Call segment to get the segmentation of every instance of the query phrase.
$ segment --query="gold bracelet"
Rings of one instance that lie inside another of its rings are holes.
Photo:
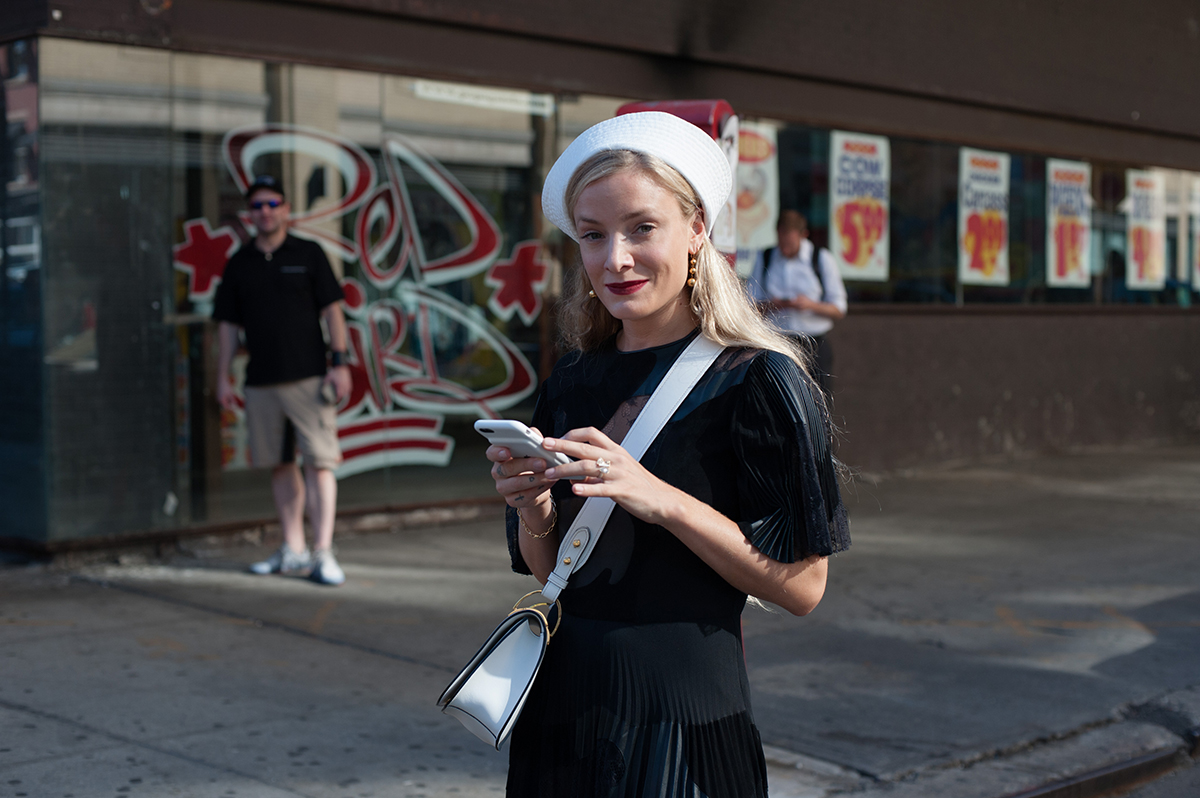
[[[521,526],[531,538],[538,539],[547,537],[555,528],[557,521],[557,507],[552,497],[550,501],[552,512],[548,527],[546,531],[540,534],[535,534],[526,523],[521,513],[520,509],[517,509],[517,514]]]

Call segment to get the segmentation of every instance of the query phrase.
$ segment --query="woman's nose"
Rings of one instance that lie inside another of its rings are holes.
[[[633,259],[631,251],[625,240],[618,236],[614,236],[611,241],[605,266],[609,271],[618,272],[633,266]]]

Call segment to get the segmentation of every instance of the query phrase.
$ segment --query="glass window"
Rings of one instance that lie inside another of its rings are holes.
[[[886,301],[932,303],[954,302],[957,268],[957,149],[936,143],[901,139],[892,141],[893,170],[889,243],[891,256],[890,277],[887,283],[848,283],[850,301]]]
[[[150,528],[167,520],[175,485],[171,458],[173,334],[162,322],[171,275],[162,262],[174,239],[169,214],[171,175],[170,54],[162,51],[50,39],[40,41],[43,249],[47,273],[44,288],[46,455],[50,496],[49,526],[51,539],[65,539]]]
[[[292,207],[292,233],[319,243],[344,287],[354,391],[340,409],[340,508],[392,505],[495,495],[485,468],[468,468],[448,480],[443,466],[479,462],[486,443],[470,426],[483,416],[528,416],[539,379],[554,362],[553,304],[563,264],[575,261],[574,243],[541,225],[540,182],[561,148],[590,124],[613,115],[623,100],[594,97],[555,97],[517,90],[327,68],[48,39],[43,54],[43,163],[48,172],[46,216],[54,278],[46,293],[50,446],[55,502],[54,538],[274,516],[266,472],[249,468],[244,418],[216,406],[216,329],[209,316],[226,258],[253,237],[241,191],[258,174],[280,177]],[[245,351],[235,359],[234,373],[245,373]]]
[[[26,40],[0,45],[0,117],[5,122],[0,131],[0,183],[3,187],[0,206],[0,370],[5,376],[0,400],[0,537],[39,538],[45,525],[45,461],[42,401],[42,309],[43,271],[39,160],[38,68],[36,40]],[[76,330],[85,336],[80,345],[87,348],[86,330]]]
[[[847,280],[848,299],[854,303],[1027,304],[1188,304],[1191,290],[1190,237],[1185,241],[1187,226],[1185,173],[1166,172],[1167,214],[1164,258],[1167,263],[1167,284],[1161,291],[1131,290],[1125,285],[1125,171],[1133,165],[1092,164],[1092,286],[1079,288],[1048,288],[1046,278],[1047,158],[1029,153],[1008,153],[1010,165],[1007,231],[1009,281],[1004,286],[958,285],[958,177],[960,144],[900,138],[890,138],[889,278],[882,282]],[[778,209],[796,209],[808,217],[810,238],[821,248],[829,245],[829,130],[768,121],[777,128]]]

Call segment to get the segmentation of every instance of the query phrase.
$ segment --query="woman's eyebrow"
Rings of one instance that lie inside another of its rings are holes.
[[[623,223],[636,218],[654,218],[654,213],[652,209],[637,209],[621,215],[618,219],[619,222]],[[575,225],[588,224],[602,226],[600,221],[587,217],[579,217]]]
[[[644,217],[653,217],[653,212],[649,209],[638,209],[624,214],[619,217],[618,221],[624,222],[633,218]],[[587,223],[600,225],[600,221],[587,217],[579,217],[577,224]]]

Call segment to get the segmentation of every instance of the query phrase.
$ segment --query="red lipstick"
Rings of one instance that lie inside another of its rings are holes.
[[[634,293],[648,283],[648,279],[605,284],[605,288],[609,291],[617,295],[626,295]]]

